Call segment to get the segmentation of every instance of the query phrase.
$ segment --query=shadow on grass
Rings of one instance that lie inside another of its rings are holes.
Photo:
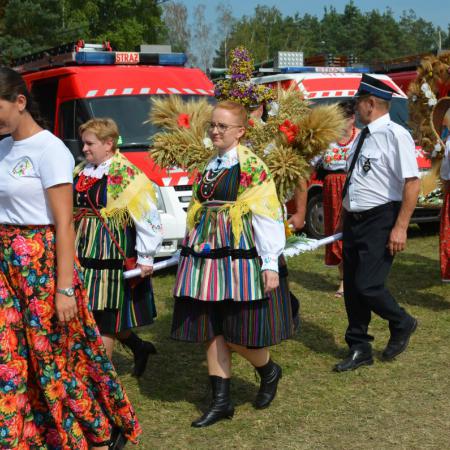
[[[423,255],[406,253],[401,255],[394,261],[389,280],[389,285],[394,297],[401,297],[401,301],[411,305],[418,306],[436,311],[440,311],[450,309],[450,300],[441,295],[430,292],[431,288],[441,286],[438,261],[434,260]]]
[[[294,268],[289,268],[289,281],[298,283],[303,289],[310,291],[319,291],[324,292],[331,293],[335,292],[338,284],[337,276],[335,281],[331,282],[329,277],[325,276],[322,274],[315,272],[306,271]]]
[[[211,398],[210,382],[207,371],[204,345],[193,343],[187,343],[176,341],[170,338],[171,314],[166,314],[157,320],[149,329],[151,337],[143,336],[148,333],[140,333],[141,337],[152,340],[157,348],[158,353],[150,356],[145,373],[138,381],[139,390],[142,395],[151,399],[166,402],[187,402],[196,406],[199,411],[204,411],[210,402]],[[251,383],[233,374],[231,389],[233,401],[236,406],[253,401],[259,386],[259,382]],[[117,352],[114,355],[114,363],[120,377],[129,374],[133,361],[131,355]],[[249,373],[253,371],[252,366],[248,364]]]
[[[305,320],[301,318],[300,321],[300,328],[292,339],[301,342],[309,349],[318,354],[326,354],[338,358],[345,356],[348,350],[336,344],[334,335],[331,332],[327,331],[316,324]]]

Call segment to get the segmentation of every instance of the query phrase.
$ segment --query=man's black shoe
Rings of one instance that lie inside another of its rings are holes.
[[[368,350],[365,351],[360,349],[352,349],[346,359],[335,365],[333,370],[336,372],[342,372],[352,370],[364,365],[373,365],[373,358],[371,352]]]
[[[385,349],[382,354],[382,356],[385,361],[389,361],[393,359],[400,354],[405,351],[408,346],[409,342],[411,336],[417,328],[418,322],[414,317],[412,323],[408,331],[400,335],[395,336],[391,336]]]

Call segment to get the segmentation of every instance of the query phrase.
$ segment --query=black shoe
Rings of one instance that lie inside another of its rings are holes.
[[[280,366],[269,359],[269,362],[264,366],[255,368],[261,377],[260,389],[257,394],[256,398],[254,402],[254,407],[257,409],[262,409],[268,407],[276,395],[278,383],[282,376],[282,370]]]
[[[213,394],[213,399],[207,411],[198,419],[191,423],[191,427],[205,427],[213,424],[222,419],[231,419],[234,414],[234,408],[231,402],[230,395],[230,379],[226,379],[216,376],[210,376],[210,380]]]
[[[124,448],[127,442],[127,441],[121,430],[117,428],[114,428],[112,432],[110,441],[108,445],[108,450],[120,450]]]
[[[389,361],[393,359],[400,354],[405,351],[408,346],[409,342],[411,336],[417,328],[418,322],[414,317],[410,327],[406,332],[396,336],[391,336],[385,349],[382,354],[382,356],[385,361]]]
[[[142,345],[138,351],[133,351],[134,359],[134,366],[132,376],[136,377],[140,377],[144,373],[150,354],[155,354],[158,352],[152,342],[148,341],[142,341]]]
[[[364,365],[373,365],[373,359],[372,354],[370,350],[353,349],[345,359],[334,366],[333,370],[336,372],[342,372],[352,370]]]

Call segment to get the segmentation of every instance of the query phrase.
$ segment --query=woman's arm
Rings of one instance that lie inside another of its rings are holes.
[[[150,208],[143,218],[138,219],[132,215],[136,230],[136,250],[138,255],[137,260],[137,265],[141,270],[141,278],[152,274],[153,268],[153,260],[162,243],[162,229],[160,217],[157,207],[149,198]]]
[[[60,289],[73,288],[74,261],[75,257],[75,236],[73,222],[73,189],[71,184],[61,184],[48,188],[46,191],[49,203],[54,219],[54,223],[56,235],[56,288]],[[55,307],[58,320],[63,323],[66,323],[74,318],[77,313],[76,299],[57,292],[55,294]]]
[[[262,272],[265,293],[277,288],[279,284],[278,269],[278,258],[281,254],[285,246],[285,230],[283,222],[264,217],[259,215],[253,214],[252,219],[252,223],[255,239],[255,245],[258,253],[262,260]]]

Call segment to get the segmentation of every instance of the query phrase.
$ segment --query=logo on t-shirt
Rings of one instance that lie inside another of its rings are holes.
[[[24,157],[18,162],[12,170],[12,175],[21,177],[25,176],[29,176],[33,174],[33,165],[31,161],[28,157]]]

